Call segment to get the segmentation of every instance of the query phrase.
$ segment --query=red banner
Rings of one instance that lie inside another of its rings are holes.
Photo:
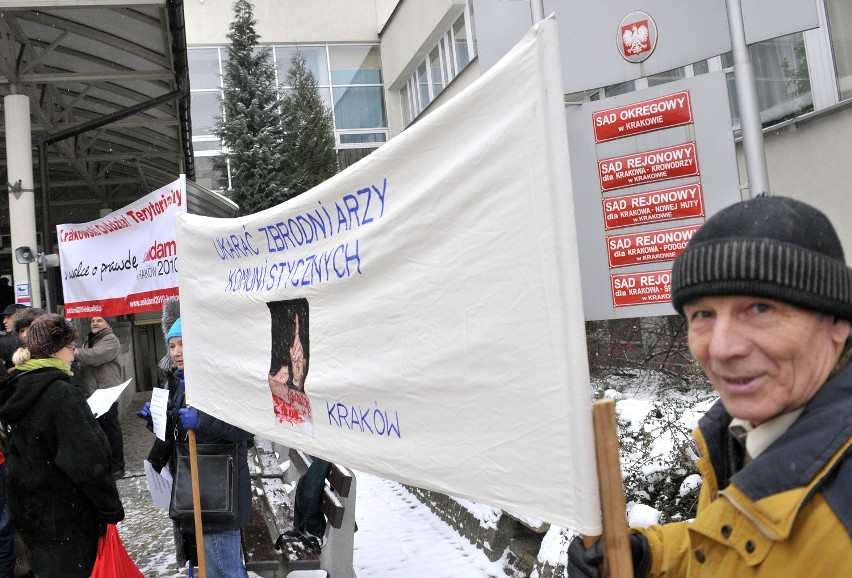
[[[104,316],[113,316],[132,313],[139,313],[151,311],[161,311],[163,302],[166,298],[179,295],[178,287],[164,289],[133,294],[121,297],[69,303],[65,304],[65,318]]]
[[[671,127],[692,123],[693,119],[689,91],[682,91],[674,94],[597,112],[592,117],[596,142],[599,143]]]
[[[668,229],[611,236],[607,238],[607,245],[610,268],[653,262],[657,262],[673,260],[684,248],[700,225],[692,225]]]
[[[614,308],[618,307],[666,302],[671,300],[671,270],[611,275],[611,289]]]
[[[623,196],[602,199],[605,229],[609,230],[633,226],[691,218],[701,217],[705,215],[702,187],[700,183],[694,183],[684,186]]]
[[[599,178],[601,190],[605,192],[625,187],[678,178],[698,175],[699,171],[696,153],[696,146],[694,142],[690,142],[669,147],[598,161]]]

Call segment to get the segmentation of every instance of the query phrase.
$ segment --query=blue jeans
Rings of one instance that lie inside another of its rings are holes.
[[[0,578],[14,578],[15,574],[15,565],[16,559],[14,545],[14,529],[12,523],[10,510],[7,501],[5,488],[6,484],[7,468],[5,463],[0,464]]]
[[[241,552],[241,542],[239,529],[213,533],[204,533],[203,539],[206,573],[207,578],[248,578]]]

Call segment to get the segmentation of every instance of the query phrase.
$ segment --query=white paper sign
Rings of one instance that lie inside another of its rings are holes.
[[[160,473],[156,472],[152,465],[148,460],[144,460],[143,462],[148,488],[152,499],[152,503],[155,508],[162,509],[168,508],[170,504],[171,494],[173,479],[168,467],[163,467]]]
[[[129,385],[133,378],[131,378],[119,385],[102,389],[97,389],[87,400],[88,404],[96,418],[105,414],[117,401],[127,386]]]
[[[150,409],[153,425],[153,431],[160,440],[167,441],[165,436],[167,420],[167,409],[169,393],[167,389],[159,388],[152,389],[152,398],[150,404]]]

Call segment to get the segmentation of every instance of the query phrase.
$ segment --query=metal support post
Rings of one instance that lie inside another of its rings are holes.
[[[757,92],[753,65],[748,47],[746,43],[741,0],[726,0],[728,19],[734,62],[734,75],[743,139],[743,146],[749,194],[752,198],[761,194],[769,194],[769,180]]]

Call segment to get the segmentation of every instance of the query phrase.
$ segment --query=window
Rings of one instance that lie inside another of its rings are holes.
[[[382,85],[381,73],[379,51],[377,46],[333,46],[329,46],[329,59],[331,71],[331,80],[333,85],[370,84]]]
[[[757,89],[762,126],[768,126],[813,110],[813,100],[802,32],[755,44],[749,47],[753,64]],[[740,124],[732,69],[728,74],[728,84],[733,118],[735,127]],[[733,68],[733,57],[730,52],[722,56],[722,66],[727,69]]]
[[[440,53],[440,43],[430,53],[428,59],[430,66],[430,72],[432,92],[435,97],[443,90],[444,86]]]
[[[670,82],[682,79],[686,77],[686,67],[682,67],[676,69],[654,75],[647,77],[648,87],[656,86]]]
[[[228,189],[227,174],[227,168],[225,165],[225,157],[220,155],[208,156],[199,156],[194,156],[196,177],[195,182],[208,189],[214,191]]]
[[[470,61],[471,57],[468,45],[468,37],[463,14],[454,24],[452,29],[453,39],[455,50],[455,61],[457,73],[464,69]]]
[[[218,48],[203,48],[201,49],[193,49],[187,51],[187,57],[189,69],[190,85],[191,89],[195,90],[202,89],[218,89],[221,84],[221,72],[219,66],[219,52]]]
[[[403,123],[406,127],[434,101],[449,84],[470,62],[475,55],[475,44],[472,33],[472,27],[469,25],[472,9],[469,3],[463,12],[428,52],[423,60],[419,62],[406,83],[400,90]]]
[[[193,137],[200,137],[213,134],[213,128],[216,116],[222,116],[222,111],[220,97],[220,93],[218,90],[214,92],[191,92],[191,101],[192,129]]]
[[[852,98],[852,4],[847,0],[828,0],[827,7],[832,51],[834,57],[839,96],[841,100]]]
[[[329,86],[329,75],[328,62],[325,46],[279,46],[274,48],[278,82],[283,85],[286,82],[287,74],[291,66],[293,56],[297,50],[301,53],[306,62],[307,67],[313,74],[317,81],[318,86]]]
[[[279,84],[284,83],[295,52],[299,50],[317,81],[320,96],[332,112],[339,157],[343,168],[368,154],[387,140],[387,125],[380,62],[380,53],[377,45],[289,45],[270,47]],[[223,159],[221,141],[211,134],[215,118],[222,115],[221,105],[222,69],[225,65],[227,49],[215,48],[191,48],[187,51],[190,68],[193,141],[198,182],[216,191],[227,185],[228,169]],[[287,86],[280,87],[282,93],[288,90]]]
[[[406,126],[412,121],[411,107],[409,98],[409,94],[408,85],[406,84],[401,88],[400,93],[400,98],[401,104],[403,125]]]
[[[339,87],[335,86],[331,89],[334,97],[334,106],[335,128],[339,130],[348,129],[379,128],[387,126],[382,88],[378,86],[353,86]]]

